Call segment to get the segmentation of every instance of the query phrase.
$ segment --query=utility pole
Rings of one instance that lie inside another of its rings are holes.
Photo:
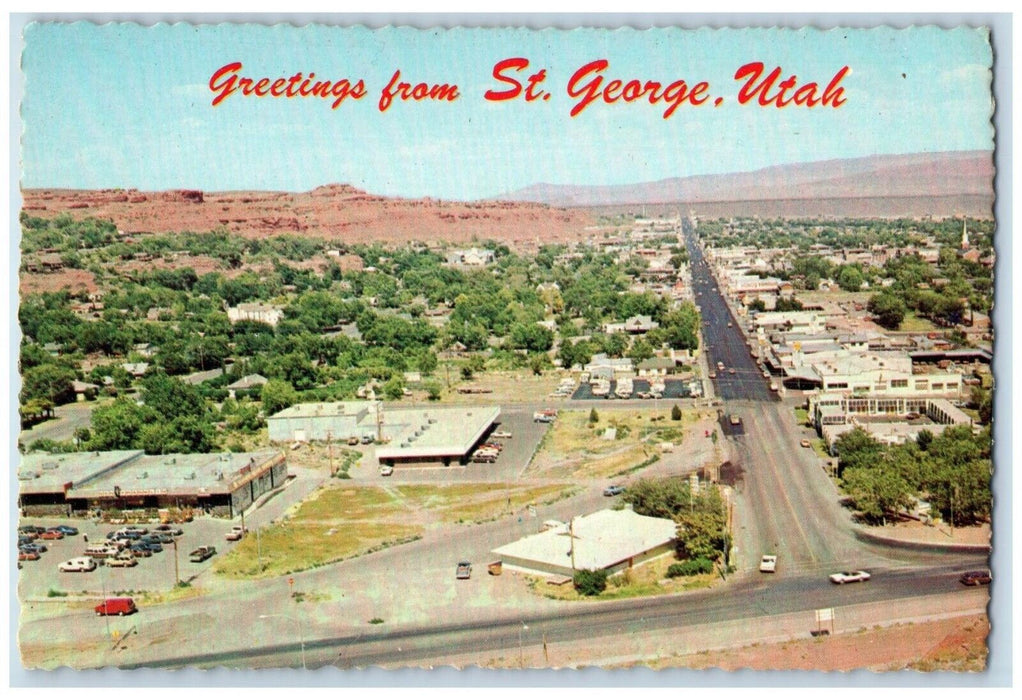
[[[572,517],[569,524],[570,556],[571,560],[572,578],[574,579],[576,569],[575,562],[575,539],[573,531],[573,525],[574,517]]]
[[[175,585],[180,584],[179,570],[178,557],[178,543],[176,537],[173,540],[174,555],[175,575]]]

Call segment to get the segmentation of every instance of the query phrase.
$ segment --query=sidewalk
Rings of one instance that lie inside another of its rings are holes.
[[[945,523],[928,525],[915,521],[907,521],[884,527],[854,526],[857,536],[880,541],[890,544],[922,548],[958,548],[975,551],[991,547],[991,526],[988,522],[977,526],[951,528]]]

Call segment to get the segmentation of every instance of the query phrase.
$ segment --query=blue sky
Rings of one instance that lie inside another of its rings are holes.
[[[745,171],[777,164],[881,154],[992,148],[989,47],[985,31],[973,29],[781,30],[435,30],[233,25],[199,25],[35,24],[25,29],[22,170],[23,187],[255,189],[302,191],[327,183],[349,183],[377,194],[468,199],[488,197],[540,182],[593,185],[623,184],[700,174]],[[603,79],[707,82],[721,106],[682,106],[667,120],[663,105],[594,103],[573,119],[566,86],[574,70],[600,57],[611,62]],[[368,96],[331,110],[330,100],[230,97],[214,108],[208,82],[217,68],[234,61],[242,62],[241,76],[276,79],[314,71],[319,79],[364,79]],[[738,104],[735,70],[752,60],[824,86],[843,65],[852,69],[842,82],[847,102],[842,108],[766,108]],[[486,102],[483,92],[506,87],[490,77],[495,62],[518,56],[531,60],[521,79],[544,67],[549,101]],[[396,103],[383,114],[376,108],[380,92],[398,67],[408,82],[456,83],[462,96],[453,103]]]

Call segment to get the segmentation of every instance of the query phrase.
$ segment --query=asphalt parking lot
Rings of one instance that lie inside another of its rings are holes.
[[[688,398],[692,395],[688,387],[689,382],[675,379],[667,379],[664,384],[664,391],[661,399],[677,399]],[[613,393],[617,387],[617,380],[610,380],[610,393],[605,397],[593,396],[591,384],[586,383],[581,384],[571,396],[571,400],[617,400]],[[655,399],[642,399],[637,395],[641,392],[650,392],[650,381],[642,379],[633,379],[633,393],[630,400],[646,400],[651,402]]]

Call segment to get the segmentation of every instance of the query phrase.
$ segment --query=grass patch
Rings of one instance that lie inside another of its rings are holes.
[[[427,529],[455,522],[477,522],[500,517],[508,512],[508,498],[514,511],[531,504],[546,504],[571,495],[575,489],[567,484],[549,484],[541,486],[518,486],[498,484],[412,485],[377,487],[330,486],[316,491],[285,520],[251,534],[214,565],[214,572],[230,578],[264,578],[314,568],[420,538]]]
[[[797,407],[794,409],[796,420],[800,426],[805,426],[810,425],[809,415],[807,409],[801,407]]]
[[[928,332],[938,330],[937,326],[928,320],[918,316],[913,312],[909,311],[905,316],[898,328],[899,331],[906,332]]]

